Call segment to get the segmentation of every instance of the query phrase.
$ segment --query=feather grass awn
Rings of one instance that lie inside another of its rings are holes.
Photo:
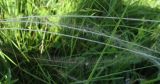
[[[62,36],[67,37],[73,38],[86,41],[95,43],[108,46],[113,47],[119,49],[120,49],[131,52],[135,54],[142,55],[142,56],[153,60],[153,59],[158,60],[156,59],[160,60],[160,58],[154,56],[141,52],[133,50],[132,50],[125,48],[117,46],[111,44],[107,44],[103,42],[93,40],[85,38],[74,36],[69,35],[60,33],[47,31],[39,30],[30,29],[18,28],[0,28],[0,30],[14,30],[12,31],[16,30],[27,31],[40,32],[51,34]]]
[[[49,16],[30,16],[18,17],[16,17],[20,19],[27,18],[44,18],[55,17],[68,18],[90,18],[103,19],[119,19],[131,21],[136,21],[149,22],[160,23],[160,20],[156,20],[146,19],[132,18],[125,18],[121,17],[123,18],[118,17],[114,17],[102,16],[96,16],[82,15],[49,15],[51,16],[47,15]],[[15,18],[9,18],[12,19],[17,19]]]
[[[3,20],[0,20],[0,22],[16,22],[17,23],[18,22],[27,23],[42,24],[46,25],[47,23],[47,25],[56,26],[61,26],[63,29],[63,27],[69,29],[77,30],[83,32],[92,34],[101,36],[109,38],[115,40],[126,43],[129,45],[131,45],[139,47],[153,52],[160,54],[160,52],[154,50],[143,46],[139,45],[135,43],[120,39],[119,38],[108,35],[107,35],[103,33],[92,31],[86,29],[82,29],[71,26],[64,25],[62,24],[58,24],[47,22],[40,22],[30,21],[16,20],[5,20],[7,21]]]

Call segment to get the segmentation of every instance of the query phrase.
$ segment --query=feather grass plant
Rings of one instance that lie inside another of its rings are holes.
[[[5,84],[10,84],[23,83],[32,84],[36,83],[43,84],[78,84],[76,83],[85,84],[115,84],[119,83],[126,84],[140,83],[145,84],[154,84],[159,82],[160,57],[159,59],[160,52],[159,45],[159,32],[160,14],[159,4],[153,5],[155,0],[151,0],[147,2],[143,0],[70,0],[22,0],[24,1],[16,0],[10,0],[6,1],[2,0],[0,2],[0,64],[0,83]]]

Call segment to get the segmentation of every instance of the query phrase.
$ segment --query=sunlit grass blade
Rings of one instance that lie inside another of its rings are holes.
[[[0,56],[4,58],[5,58],[16,66],[18,65],[8,56],[0,50]]]

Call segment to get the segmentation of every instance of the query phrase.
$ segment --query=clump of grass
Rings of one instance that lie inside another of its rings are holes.
[[[62,1],[58,0],[47,0],[49,1],[41,0],[37,1],[31,0],[17,1],[19,0],[12,0],[6,1],[2,0],[0,3],[1,17],[0,24],[0,42],[1,52],[0,56],[3,69],[0,69],[0,75],[1,79],[0,83],[45,83],[50,84],[83,83],[89,84],[92,83],[105,83],[109,84],[126,83],[132,83],[138,81],[138,82],[142,81],[142,83],[153,83],[159,80],[159,46],[158,48],[159,40],[158,42],[159,35],[157,32],[159,29],[159,10],[158,6],[153,8],[143,3],[143,0],[138,1],[120,0],[66,0]]]

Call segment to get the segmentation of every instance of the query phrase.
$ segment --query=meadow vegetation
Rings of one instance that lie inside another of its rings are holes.
[[[159,84],[160,78],[159,72],[160,68],[160,32],[160,2],[157,0],[0,0],[0,84],[78,84],[147,84]]]

